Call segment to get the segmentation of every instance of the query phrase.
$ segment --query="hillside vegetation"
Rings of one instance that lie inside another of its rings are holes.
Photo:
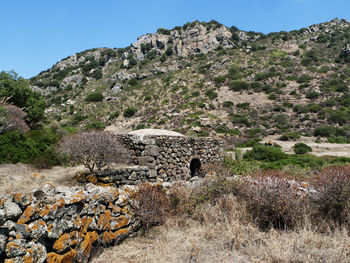
[[[345,20],[335,20],[292,31],[266,34],[242,31],[233,26],[229,28],[215,21],[207,23],[195,21],[169,30],[160,28],[156,33],[140,36],[136,42],[125,48],[112,49],[108,48],[97,48],[77,53],[58,62],[50,69],[41,73],[30,80],[31,87],[46,97],[49,106],[46,111],[49,120],[57,123],[61,126],[72,126],[101,129],[112,124],[122,131],[147,127],[169,129],[192,135],[205,136],[217,134],[223,134],[248,138],[261,137],[270,134],[283,134],[291,132],[328,138],[330,142],[349,142],[349,120],[350,95],[349,90],[350,70],[349,66],[350,58],[350,24]]]

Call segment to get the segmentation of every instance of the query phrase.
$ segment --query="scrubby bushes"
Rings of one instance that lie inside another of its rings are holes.
[[[324,169],[312,179],[312,184],[318,193],[314,196],[312,198],[313,203],[315,206],[319,215],[326,219],[329,219],[339,224],[347,223],[349,227],[350,225],[350,166],[331,166]]]
[[[134,116],[137,111],[137,109],[133,107],[129,107],[125,109],[123,113],[124,118],[125,117],[129,117],[127,118]]]
[[[246,159],[250,160],[267,161],[272,162],[281,160],[287,158],[287,154],[284,153],[280,148],[271,146],[257,145],[258,146],[254,146],[252,150],[245,153],[243,157]]]
[[[291,186],[291,182],[285,178],[285,175],[278,171],[267,171],[267,172],[255,174],[250,180],[246,180],[242,185],[240,189],[246,203],[248,211],[252,217],[253,221],[257,222],[261,229],[266,229],[272,227],[280,229],[290,229],[300,225],[304,217],[307,199],[303,195],[299,195],[297,189]]]
[[[96,92],[92,92],[87,95],[85,100],[88,102],[97,102],[102,101],[104,97],[102,93],[97,91]]]
[[[298,132],[290,132],[283,134],[280,138],[280,140],[284,141],[288,141],[290,140],[294,141],[295,140],[300,139],[300,133]]]
[[[160,186],[153,185],[147,184],[142,184],[139,188],[135,196],[135,200],[137,204],[135,211],[135,215],[140,219],[143,229],[146,230],[153,226],[158,225],[164,223],[165,220],[170,210],[170,201],[168,197]]]
[[[0,163],[16,163],[18,162],[34,164],[39,168],[44,167],[46,168],[59,163],[60,161],[58,157],[55,152],[54,145],[59,139],[59,135],[54,129],[46,129],[40,130],[33,130],[26,134],[21,133],[17,131],[6,132],[0,136]]]
[[[296,143],[293,147],[293,151],[297,154],[304,154],[312,151],[311,147],[310,147],[307,145],[303,143]]]

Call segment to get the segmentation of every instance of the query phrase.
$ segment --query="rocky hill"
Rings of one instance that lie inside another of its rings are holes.
[[[97,48],[77,53],[58,62],[50,69],[31,79],[32,88],[39,91],[46,97],[49,104],[47,114],[50,120],[66,126],[77,126],[88,129],[109,126],[121,131],[143,128],[164,128],[188,134],[203,136],[222,134],[250,138],[296,131],[306,135],[312,135],[317,127],[332,126],[334,130],[329,131],[329,127],[316,130],[321,133],[326,129],[335,140],[349,140],[350,104],[349,84],[350,80],[350,22],[343,20],[335,19],[329,22],[314,25],[294,31],[266,34],[242,31],[233,26],[229,28],[215,21],[211,21],[207,23],[195,21],[169,30],[161,28],[155,33],[139,37],[136,42],[125,48],[112,49],[106,48]]]

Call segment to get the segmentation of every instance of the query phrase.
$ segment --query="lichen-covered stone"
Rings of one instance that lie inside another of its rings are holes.
[[[100,187],[89,184],[85,187],[54,187],[47,183],[41,191],[35,191],[29,195],[18,194],[1,198],[0,209],[2,218],[0,228],[0,258],[7,262],[87,262],[96,249],[123,239],[130,233],[137,230],[138,225],[129,207],[130,195],[134,195],[135,189],[126,187],[121,189],[110,187]]]
[[[4,208],[5,214],[8,219],[15,219],[19,218],[22,213],[22,211],[19,206],[15,203],[11,201],[7,201],[4,206]]]

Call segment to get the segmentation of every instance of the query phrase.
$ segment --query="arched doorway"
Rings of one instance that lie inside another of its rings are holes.
[[[197,158],[195,158],[191,160],[190,167],[191,177],[198,176],[200,176],[200,172],[201,164],[200,160]]]

